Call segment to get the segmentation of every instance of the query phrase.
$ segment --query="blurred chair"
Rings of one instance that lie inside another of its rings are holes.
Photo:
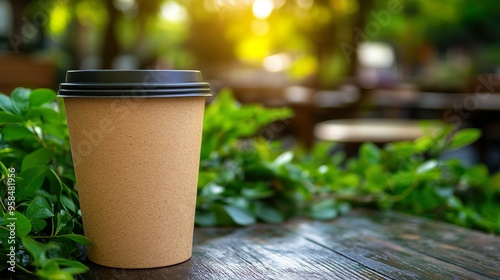
[[[357,102],[360,98],[360,93],[358,88],[354,86],[348,85],[346,86],[342,86],[339,90],[335,91],[331,90],[321,90],[315,93],[313,100],[317,107],[344,107],[350,105],[352,105]]]
[[[368,103],[372,105],[377,116],[387,118],[408,118],[412,117],[411,110],[419,100],[421,94],[418,90],[417,87],[411,84],[401,84],[396,87],[389,89],[377,89],[370,91],[368,99]]]
[[[56,68],[54,63],[46,60],[27,55],[20,55],[8,53],[0,54],[0,91],[8,95],[14,89],[18,87],[37,88],[54,88],[55,84],[55,78]]]
[[[314,142],[314,126],[319,122],[330,119],[343,118],[351,118],[356,116],[357,112],[357,103],[360,97],[359,91],[357,87],[349,85],[345,85],[336,90],[323,90],[317,91],[312,88],[293,86],[285,88],[283,94],[284,98],[288,105],[294,110],[295,116],[291,122],[291,126],[292,132],[301,144],[308,148],[312,146]]]

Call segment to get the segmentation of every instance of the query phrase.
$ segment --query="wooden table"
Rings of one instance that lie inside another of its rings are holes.
[[[433,125],[426,128],[421,126],[421,121],[400,119],[336,119],[318,123],[315,127],[315,136],[321,140],[325,140],[341,142],[352,142],[359,143],[368,141],[378,143],[384,143],[407,140],[414,140],[424,135],[427,130],[434,131],[440,129],[439,121],[433,121]]]
[[[500,237],[396,212],[380,212],[369,210],[353,210],[349,214],[332,221],[320,221],[296,219],[283,224],[259,224],[244,228],[195,228],[193,258],[181,264],[164,268],[136,270],[112,269],[87,262],[91,270],[78,279],[278,279],[467,279],[500,279]]]

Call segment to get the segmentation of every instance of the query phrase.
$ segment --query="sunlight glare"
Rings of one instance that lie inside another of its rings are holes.
[[[169,1],[164,3],[161,7],[161,14],[162,18],[168,21],[177,23],[184,22],[187,18],[187,12],[185,8],[176,2],[172,1]]]
[[[395,56],[394,51],[390,45],[385,43],[373,42],[365,42],[360,44],[358,51],[358,57],[360,64],[367,67],[380,68],[385,68],[389,67],[394,64]]]
[[[255,0],[252,7],[252,11],[254,16],[259,19],[265,19],[269,17],[274,8],[274,2],[271,0]]]

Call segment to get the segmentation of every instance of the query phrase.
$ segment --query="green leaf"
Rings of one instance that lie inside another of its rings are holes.
[[[42,185],[45,178],[46,170],[46,166],[39,166],[24,170],[18,174],[18,178],[19,177],[23,179],[16,181],[17,185],[16,196],[16,200],[20,201],[25,198],[30,197],[35,194]]]
[[[200,226],[216,226],[217,224],[217,218],[215,214],[211,211],[208,211],[199,209],[196,211],[195,222],[196,224]]]
[[[434,160],[430,160],[428,161],[427,161],[418,166],[417,171],[418,174],[421,174],[433,169],[437,167],[438,165],[438,161]]]
[[[256,221],[255,217],[248,212],[239,208],[231,206],[224,206],[224,209],[226,212],[236,224],[245,226],[250,225],[255,223]]]
[[[417,152],[422,153],[422,151],[419,151],[417,146],[416,146],[414,142],[410,141],[398,141],[400,142],[396,142],[387,144],[387,149],[391,154],[399,159],[400,158],[406,158],[413,154]]]
[[[56,231],[55,233],[56,235],[60,233],[61,231],[66,232],[70,232],[73,228],[72,218],[70,214],[66,211],[65,210],[61,210],[57,215]]]
[[[43,265],[42,264],[42,269],[38,270],[37,274],[47,273],[45,274],[49,276],[43,276],[49,279],[61,279],[60,276],[54,277],[54,275],[58,275],[60,271],[60,268],[57,260],[55,259],[49,259],[47,263]],[[44,248],[47,252],[52,244],[53,243],[48,244],[44,246]]]
[[[450,142],[449,147],[451,149],[457,149],[468,145],[473,143],[478,140],[481,136],[481,130],[476,128],[468,128],[459,131],[455,134]]]
[[[2,135],[3,140],[8,141],[27,139],[33,138],[31,139],[35,140],[36,139],[34,134],[24,126],[16,126],[11,125],[1,128],[0,132]]]
[[[286,151],[276,158],[273,163],[274,165],[279,166],[284,165],[290,163],[293,158],[294,155],[292,151]]]
[[[26,215],[30,220],[43,219],[41,220],[48,218],[55,216],[54,215],[49,204],[46,199],[40,196],[36,196],[28,206],[26,210]]]
[[[280,223],[284,221],[284,216],[277,210],[263,203],[258,203],[257,206],[257,218],[258,218],[263,221],[269,223]]]
[[[269,188],[267,183],[261,182],[259,183],[253,183],[241,189],[241,193],[243,197],[250,199],[260,199],[273,196],[274,192],[271,188]]]
[[[339,178],[338,178],[340,186],[349,188],[358,187],[360,184],[361,179],[360,178],[358,175],[351,173],[349,174],[345,174]]]
[[[17,218],[16,225],[16,231],[18,235],[18,236],[23,237],[29,234],[31,230],[31,224],[29,220],[22,214],[20,212],[16,211],[15,217]]]
[[[55,271],[54,269],[49,271],[43,270],[37,271],[36,275],[40,277],[42,279],[61,280],[73,280],[74,278],[70,273],[62,270],[57,267],[57,268]]]
[[[27,111],[29,107],[29,99],[31,91],[30,89],[24,88],[16,88],[11,94],[11,98],[12,104],[20,113]]]
[[[65,266],[61,270],[68,273],[73,274],[79,274],[84,273],[90,269],[85,265],[80,262],[76,261],[63,260],[59,260],[58,262],[60,266]]]
[[[30,112],[29,117],[33,119],[37,119],[37,117],[43,118],[42,119],[45,124],[44,126],[49,126],[50,128],[50,124],[54,124],[55,123],[57,124],[61,122],[58,112],[51,108],[37,107],[30,110]],[[61,127],[58,128],[61,129]]]
[[[22,236],[21,241],[24,247],[32,256],[36,265],[44,265],[46,261],[45,250],[43,246],[43,244],[40,244],[30,237],[23,237]]]
[[[20,117],[16,115],[11,114],[6,112],[0,111],[0,125],[5,124],[9,124],[18,123],[22,121],[23,119]]]
[[[68,197],[63,195],[60,199],[61,199],[61,202],[66,208],[74,213],[78,210],[77,209],[75,203]]]
[[[492,190],[500,193],[500,172],[496,172],[498,173],[493,174],[490,178],[488,187]]]
[[[2,244],[8,244],[8,238],[10,235],[10,230],[2,226],[3,227],[0,227],[0,242],[2,242]],[[2,224],[3,226],[3,217],[2,219]],[[0,253],[0,259],[1,257],[2,253],[1,255]],[[1,258],[0,260],[1,262]]]
[[[333,149],[337,144],[332,142],[324,141],[320,141],[322,142],[315,143],[311,151],[311,154],[315,160],[325,160],[331,158],[331,152]]]
[[[35,232],[39,233],[40,232],[47,226],[47,222],[44,220],[32,220],[31,222],[32,226],[32,230]]]
[[[45,148],[42,147],[29,154],[25,156],[22,162],[21,170],[23,170],[38,166],[47,166],[47,164],[51,161],[54,156],[54,152]]]
[[[414,145],[417,150],[422,153],[429,150],[430,149],[438,144],[436,141],[437,141],[435,138],[429,135],[425,135],[419,138],[414,141]]]
[[[12,165],[16,164],[17,166],[17,162],[22,160],[21,159],[25,156],[26,153],[20,149],[7,147],[6,148],[0,149],[0,158],[2,158],[6,164]]]
[[[84,245],[89,246],[93,245],[92,241],[86,237],[82,235],[76,234],[66,234],[62,235],[59,235],[56,237],[61,238],[66,238],[74,241],[80,244]]]
[[[9,177],[7,176],[11,173],[10,172],[4,164],[0,161],[0,170],[1,174],[2,174],[6,177]],[[1,177],[3,176],[0,176],[0,178]]]
[[[368,143],[363,143],[360,148],[360,153],[361,159],[371,164],[374,164],[379,162],[381,157],[381,153],[380,150],[375,144],[367,142]]]
[[[49,182],[50,188],[49,192],[57,197],[55,198],[60,198],[62,193],[63,184],[61,181],[61,180],[55,171],[51,168],[47,174],[46,175]]]
[[[326,199],[317,203],[311,207],[308,213],[310,217],[317,219],[321,219],[325,220],[328,219],[332,219],[338,216],[338,212],[335,200],[331,199]]]
[[[54,91],[50,89],[40,88],[41,89],[36,89],[32,91],[30,96],[29,97],[29,103],[31,107],[37,107],[47,103],[55,99],[57,95]]]
[[[11,99],[7,96],[3,94],[0,94],[0,109],[8,113],[16,115],[20,113],[19,112],[13,105]]]
[[[31,224],[28,218],[18,211],[7,211],[4,216],[4,221],[6,225],[15,224],[15,230],[17,234],[19,237],[23,237],[27,235],[31,230]],[[10,215],[13,214],[15,215]]]
[[[367,183],[368,184],[375,190],[379,189],[382,190],[387,184],[386,177],[382,168],[380,165],[376,164],[377,165],[371,165],[367,168],[365,170],[365,179]]]

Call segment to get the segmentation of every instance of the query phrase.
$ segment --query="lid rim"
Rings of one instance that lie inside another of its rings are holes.
[[[119,98],[130,98],[134,99],[139,98],[163,98],[186,97],[209,97],[213,95],[211,93],[207,93],[193,94],[185,93],[187,94],[164,94],[148,95],[144,96],[126,95],[86,95],[70,94],[72,95],[59,94],[58,97],[63,98],[82,98],[99,99],[108,98],[112,99]]]
[[[116,88],[159,88],[157,89],[164,88],[209,88],[209,84],[205,82],[187,83],[91,83],[88,82],[84,83],[61,83],[59,88],[66,89],[78,89],[83,88],[81,89]]]
[[[174,96],[211,96],[209,83],[202,81],[201,72],[197,70],[121,70],[105,69],[97,70],[68,70],[66,74],[66,81],[60,84],[58,95],[60,97],[118,97],[141,97],[145,98],[149,97]],[[142,94],[137,96],[137,92]]]

